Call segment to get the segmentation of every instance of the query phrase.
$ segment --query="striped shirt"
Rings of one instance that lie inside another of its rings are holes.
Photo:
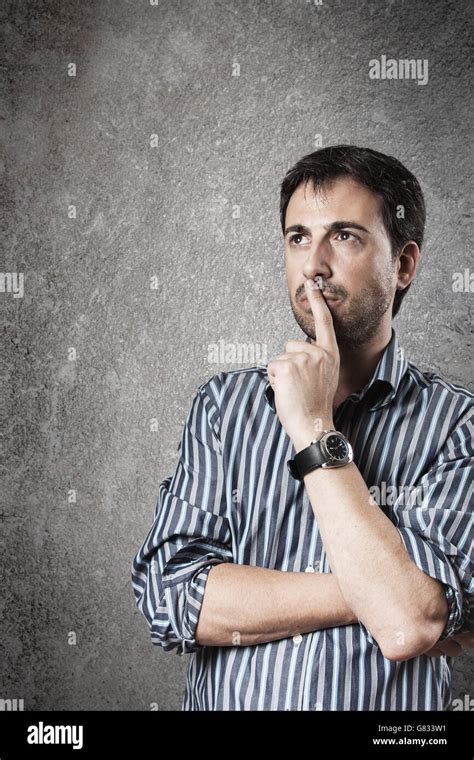
[[[169,651],[190,654],[182,710],[446,710],[450,703],[452,658],[422,655],[403,662],[385,659],[373,637],[361,623],[324,629],[267,643],[248,646],[200,646],[194,636],[209,571],[216,563],[229,562],[295,572],[331,572],[304,483],[293,480],[285,464],[296,452],[278,418],[265,364],[216,374],[198,388],[183,428],[176,471],[161,483],[152,526],[131,564],[135,602],[149,624],[152,642]],[[394,330],[371,378],[361,392],[350,394],[334,413],[335,428],[345,434],[353,447],[354,459],[372,495],[399,532],[410,558],[421,570],[442,583],[448,600],[449,618],[442,638],[473,627],[472,523],[473,393],[434,374],[421,371],[407,361]]]

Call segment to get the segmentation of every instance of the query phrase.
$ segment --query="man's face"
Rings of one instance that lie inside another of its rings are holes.
[[[366,188],[350,178],[342,177],[324,186],[321,193],[315,194],[313,184],[300,185],[291,197],[287,207],[285,222],[285,262],[291,305],[296,321],[305,334],[315,339],[314,317],[305,295],[304,281],[319,275],[322,282],[324,296],[333,318],[335,332],[339,347],[353,348],[365,344],[375,336],[381,327],[391,323],[391,309],[397,281],[397,269],[391,253],[391,245],[381,217],[381,200]]]

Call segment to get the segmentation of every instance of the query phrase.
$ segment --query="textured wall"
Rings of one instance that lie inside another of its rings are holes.
[[[7,233],[2,270],[24,274],[24,297],[0,292],[4,329],[6,449],[0,516],[2,531],[1,657],[0,697],[25,698],[25,709],[148,709],[153,701],[162,709],[179,709],[186,661],[152,646],[144,620],[133,604],[129,563],[151,523],[159,482],[175,468],[182,425],[197,386],[213,374],[236,366],[208,364],[208,345],[218,341],[265,344],[268,358],[280,352],[289,337],[301,337],[291,313],[286,290],[278,217],[279,183],[292,163],[318,146],[348,141],[397,155],[418,177],[427,195],[428,224],[421,268],[395,324],[409,357],[424,368],[431,366],[451,380],[471,386],[471,294],[452,290],[453,274],[469,266],[468,160],[468,2],[325,0],[321,5],[303,0],[198,0],[28,1],[17,0],[1,4],[7,39],[5,68],[9,89],[4,100]],[[369,60],[383,56],[428,60],[429,81],[369,79]],[[474,660],[466,655],[457,661],[453,696],[473,693]]]

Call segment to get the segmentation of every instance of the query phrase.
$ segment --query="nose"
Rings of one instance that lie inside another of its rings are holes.
[[[317,276],[321,276],[326,281],[331,275],[332,273],[330,265],[330,252],[324,240],[318,243],[314,241],[303,266],[303,273],[306,279],[313,279]]]

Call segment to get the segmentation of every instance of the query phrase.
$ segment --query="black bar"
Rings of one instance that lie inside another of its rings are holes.
[[[211,758],[233,755],[240,746],[247,756],[257,749],[287,751],[300,756],[310,751],[311,759],[324,756],[328,758],[339,757],[346,751],[348,757],[399,757],[472,759],[472,714],[468,712],[248,712],[96,711],[12,711],[0,713],[0,760],[17,760],[25,755],[39,757],[105,758],[124,755],[135,758],[176,754],[178,758],[205,755]]]

